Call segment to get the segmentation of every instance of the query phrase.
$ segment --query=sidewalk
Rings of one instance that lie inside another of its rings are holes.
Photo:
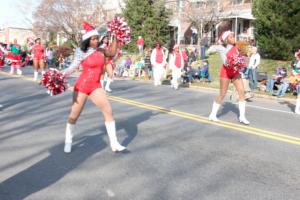
[[[276,101],[280,99],[280,100],[289,102],[294,101],[296,100],[296,96],[295,98],[291,98],[287,97],[279,98],[275,96],[271,96],[266,94],[260,94],[256,92],[254,92],[254,97],[258,98],[262,98],[270,100],[276,100]],[[192,85],[188,87],[182,87],[189,89],[187,88],[199,89],[212,91],[218,93],[219,91],[219,89],[210,87],[200,86]],[[133,79],[135,78],[116,78],[116,80],[118,79],[122,80],[126,80],[143,81],[141,82],[152,84],[153,80]],[[228,92],[232,92],[233,91],[229,89]]]
[[[280,100],[289,102],[297,100],[295,99],[297,98],[282,97],[284,98],[276,98],[278,97],[262,94],[261,94],[254,92],[254,97],[258,98],[262,98],[270,100],[276,100],[280,99]],[[206,90],[212,91],[217,93],[218,91],[219,93],[219,89],[213,88],[211,87],[199,86],[192,85],[188,87],[182,87],[184,88],[188,88]],[[114,79],[117,80],[128,80],[141,81],[144,83],[152,84],[153,80],[147,80],[129,77],[120,78],[118,77]],[[4,67],[1,71],[0,69],[0,74],[2,74],[10,76],[18,77],[20,75],[12,75],[8,73],[9,68],[8,67]],[[27,76],[25,77],[31,76],[31,74],[27,72],[32,71],[32,67],[30,66],[26,66],[28,67],[23,68],[25,72],[22,76]],[[80,73],[81,72],[76,72],[72,74],[72,77],[78,77]],[[232,92],[232,90],[229,90],[227,91]]]

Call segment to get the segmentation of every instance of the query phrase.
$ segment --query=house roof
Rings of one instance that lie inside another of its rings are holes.
[[[230,11],[222,12],[220,16],[221,19],[232,19],[237,18],[244,19],[255,20],[255,18],[252,14],[252,13],[251,9],[247,10],[234,10]]]

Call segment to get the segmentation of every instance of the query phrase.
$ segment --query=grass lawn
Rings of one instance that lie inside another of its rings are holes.
[[[208,56],[210,57],[206,58],[208,59],[210,66],[210,74],[212,75],[213,79],[214,80],[210,83],[211,87],[218,88],[219,86],[219,75],[220,69],[222,65],[222,62],[220,57],[219,54],[213,54]],[[276,73],[276,70],[278,66],[283,65],[287,67],[290,67],[290,61],[281,61],[266,59],[262,59],[258,69],[258,71],[263,72],[267,72],[269,77]],[[203,83],[199,83],[197,84],[201,84]]]
[[[210,67],[209,71],[212,76],[213,79],[211,83],[205,82],[195,82],[191,85],[198,86],[214,88],[219,88],[219,77],[220,69],[222,65],[222,62],[220,56],[216,53],[217,54],[212,54],[208,56],[207,60],[209,61]],[[290,65],[291,61],[285,61],[266,59],[262,59],[258,69],[259,72],[267,72],[269,78],[270,77],[274,74],[275,74],[278,66],[282,66],[289,67],[289,71],[291,70]],[[268,93],[263,91],[258,91],[254,93],[266,95],[272,96]],[[285,97],[291,98],[295,98],[296,97],[289,93],[286,93]],[[231,84],[230,83],[229,89],[233,89],[233,85]]]
[[[222,62],[220,57],[218,53],[216,53],[208,56],[207,60],[209,61],[209,67],[210,65],[209,71],[212,77],[212,82],[208,82],[202,81],[201,82],[197,81],[193,82],[191,86],[197,86],[213,88],[219,88],[219,77],[220,69],[222,65]],[[268,76],[270,77],[277,72],[276,71],[276,70],[278,66],[282,66],[289,67],[289,71],[291,71],[290,66],[291,61],[283,61],[267,59],[262,59],[258,69],[259,72],[267,72]],[[256,93],[261,94],[270,95],[269,93],[261,91],[257,91]],[[285,97],[296,98],[291,94],[287,93]],[[230,89],[234,88],[232,84],[230,84],[229,89]],[[134,78],[134,80],[138,80],[140,78]],[[186,88],[189,85],[185,85]]]

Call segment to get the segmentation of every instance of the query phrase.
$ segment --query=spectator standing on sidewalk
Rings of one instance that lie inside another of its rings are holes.
[[[295,113],[299,115],[300,115],[300,48],[295,54],[296,61],[294,62],[293,67],[293,72],[294,72],[293,74],[296,80],[295,79],[296,85],[297,97],[295,109]]]
[[[257,51],[257,49],[256,47],[252,47],[251,56],[250,58],[248,67],[249,71],[250,88],[253,90],[256,90],[257,88],[257,69],[260,63],[260,55]]]
[[[140,56],[143,55],[144,43],[144,38],[143,40],[142,36],[138,36],[137,44],[138,52]]]
[[[152,76],[152,72],[151,59],[150,54],[148,50],[145,50],[144,61],[146,74],[148,77],[149,80]]]
[[[54,61],[54,55],[53,51],[51,47],[50,47],[46,49],[46,56],[48,64],[49,67],[53,67]]]
[[[201,54],[201,60],[204,60],[206,57],[206,49],[208,46],[208,39],[206,34],[204,34],[200,42],[200,46],[201,52],[200,50]]]

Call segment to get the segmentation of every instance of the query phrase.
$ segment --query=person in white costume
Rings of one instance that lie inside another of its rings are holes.
[[[151,62],[153,69],[154,85],[156,86],[161,85],[161,80],[165,73],[165,67],[167,63],[166,60],[166,54],[163,49],[160,43],[158,42],[157,41],[156,46],[152,51],[151,56]]]
[[[182,70],[184,66],[184,59],[181,50],[179,49],[179,45],[175,45],[173,49],[174,50],[171,56],[170,57],[169,64],[172,71],[172,77],[171,86],[176,90],[177,90],[179,85],[178,82],[181,77]]]

